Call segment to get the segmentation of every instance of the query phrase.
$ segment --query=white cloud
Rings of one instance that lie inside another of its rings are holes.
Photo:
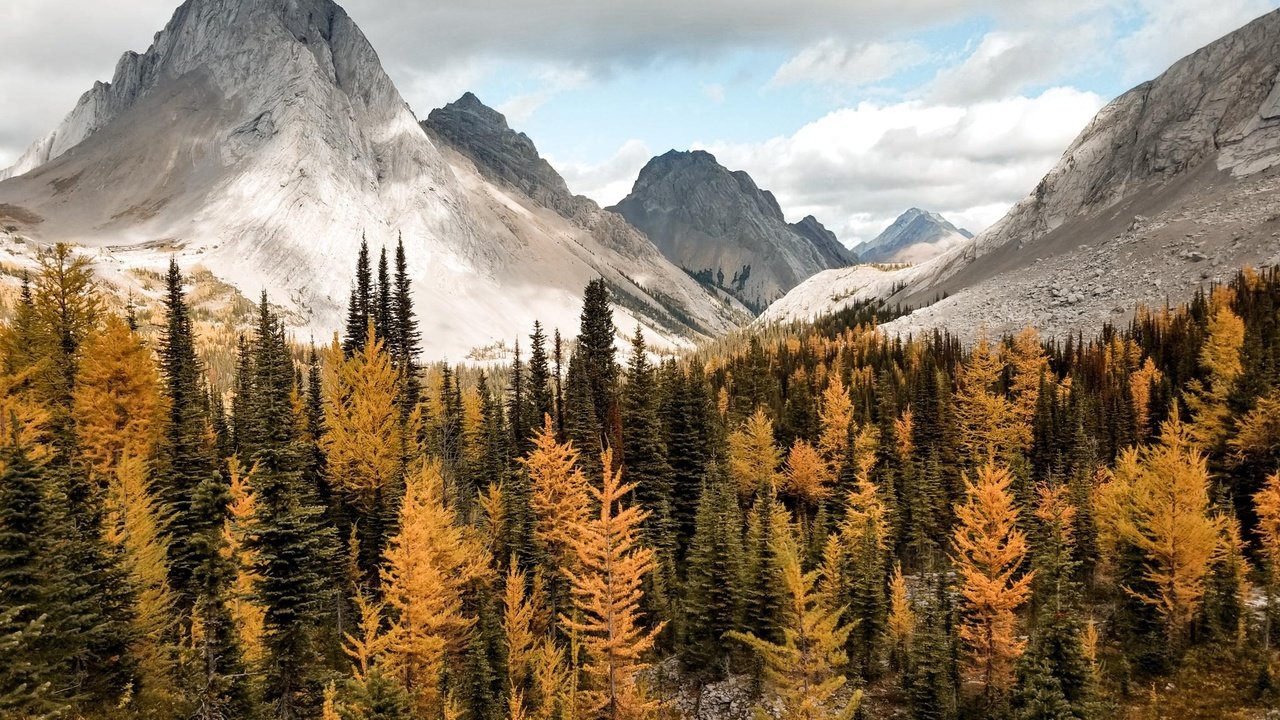
[[[1037,85],[1049,84],[1071,72],[1078,72],[1098,64],[1106,55],[1104,48],[1110,35],[1107,23],[1096,17],[1056,29],[995,30],[984,35],[973,50],[961,63],[941,69],[927,88],[928,96],[937,102],[960,103],[1011,96]]]
[[[572,191],[591,198],[603,207],[615,204],[624,198],[630,191],[641,169],[653,156],[652,152],[641,140],[632,139],[625,142],[613,156],[598,164],[561,162],[552,157],[547,157],[548,162],[559,171]]]
[[[722,104],[726,97],[726,91],[724,86],[720,82],[702,85],[702,92],[710,101],[716,104]]]
[[[590,77],[585,70],[553,65],[546,65],[537,72],[540,87],[531,92],[519,94],[507,99],[498,108],[508,119],[511,124],[516,125],[526,123],[536,110],[560,93],[583,87],[589,83]]]
[[[770,86],[782,86],[802,83],[855,86],[883,81],[907,69],[918,66],[930,58],[930,53],[924,45],[916,42],[873,42],[850,45],[833,38],[826,38],[803,49],[780,67],[770,82]]]
[[[1067,88],[1054,88],[1035,96],[980,102],[966,106],[914,101],[885,105],[869,103],[833,112],[792,134],[757,144],[703,144],[730,168],[747,170],[761,187],[773,190],[791,220],[811,213],[830,226],[848,245],[872,238],[906,208],[916,206],[942,213],[954,222],[976,232],[998,219],[1008,207],[1031,191],[1104,102],[1098,95]]]
[[[1275,0],[1137,0],[1144,18],[1139,28],[1123,40],[1120,46],[1126,63],[1125,79],[1132,82],[1150,79],[1184,55],[1236,29],[1253,19],[1277,7]]]

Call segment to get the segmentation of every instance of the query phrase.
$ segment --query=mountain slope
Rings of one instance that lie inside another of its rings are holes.
[[[631,193],[613,209],[646,234],[670,261],[700,276],[706,282],[726,289],[750,307],[761,308],[810,276],[825,269],[847,265],[853,259],[818,222],[802,223],[803,230],[787,224],[773,194],[758,188],[746,172],[732,172],[720,165],[712,155],[704,151],[670,152],[652,159],[641,171]]]
[[[1243,265],[1280,264],[1280,87],[1276,58],[1280,57],[1280,11],[1274,11],[1182,59],[1157,78],[1128,91],[1102,109],[1028,197],[1016,204],[1002,220],[970,241],[926,263],[895,273],[887,284],[835,273],[813,279],[815,285],[799,292],[807,301],[782,302],[765,317],[811,316],[864,297],[881,297],[923,308],[885,327],[895,331],[918,331],[943,326],[971,336],[983,329],[995,333],[1031,325],[1056,334],[1091,330],[1104,320],[1122,321],[1136,302],[1155,306],[1187,299],[1198,287],[1223,280]],[[812,307],[814,297],[841,298]]]
[[[875,238],[852,248],[864,263],[920,263],[935,257],[973,237],[972,233],[958,228],[939,214],[911,207],[896,219],[893,223]]]
[[[726,331],[736,323],[732,313],[648,247],[604,248],[539,215],[537,202],[489,187],[490,182],[433,144],[381,67],[378,57],[354,22],[331,0],[187,0],[145,54],[125,53],[110,84],[98,83],[50,136],[32,148],[0,186],[0,213],[40,243],[67,241],[110,252],[124,265],[156,266],[175,253],[186,265],[206,268],[253,297],[264,287],[322,336],[341,324],[355,250],[364,234],[376,250],[404,236],[429,355],[457,357],[527,331],[535,318],[568,331],[576,322],[575,300],[587,281],[603,274],[619,294],[620,326],[644,323],[668,345]]]

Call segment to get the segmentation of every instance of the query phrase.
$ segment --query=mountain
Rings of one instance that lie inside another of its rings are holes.
[[[111,83],[96,83],[55,131],[30,149],[0,184],[0,218],[40,245],[63,240],[87,247],[107,275],[143,272],[163,265],[172,254],[191,270],[207,270],[254,298],[263,288],[321,338],[341,325],[358,245],[365,235],[375,251],[404,237],[428,355],[459,358],[528,332],[534,318],[568,333],[577,325],[577,299],[588,280],[603,276],[615,291],[620,329],[645,324],[661,346],[682,345],[732,329],[742,316],[666,261],[651,245],[629,238],[600,240],[525,192],[478,170],[474,162],[432,142],[381,66],[378,56],[351,18],[331,0],[187,0],[144,54],[125,53]]]
[[[852,247],[863,263],[919,263],[930,259],[974,237],[972,233],[956,227],[939,214],[916,208],[910,208],[896,219],[893,223],[875,238]]]
[[[668,259],[711,285],[724,288],[749,307],[760,309],[805,279],[825,269],[849,265],[854,259],[816,219],[789,226],[773,194],[758,187],[746,172],[728,170],[706,151],[679,152],[674,150],[650,160],[641,171],[629,195],[612,208],[647,235]]]
[[[921,308],[885,326],[888,331],[917,332],[944,326],[965,335],[1011,331],[1029,325],[1057,335],[1090,331],[1104,321],[1123,322],[1136,303],[1156,306],[1188,299],[1197,289],[1225,280],[1244,265],[1280,265],[1280,130],[1280,85],[1275,58],[1280,57],[1280,11],[1271,12],[1173,64],[1165,73],[1130,90],[1104,107],[1067,149],[1055,167],[996,224],[973,239],[923,264],[890,273],[834,271],[818,275],[770,308],[761,321],[808,318],[872,297]]]

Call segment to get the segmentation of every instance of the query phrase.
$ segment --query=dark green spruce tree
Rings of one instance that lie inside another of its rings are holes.
[[[357,258],[356,277],[349,302],[343,345],[344,353],[349,356],[363,349],[368,339],[367,334],[368,319],[376,312],[373,285],[367,240],[363,236]]]
[[[306,456],[293,406],[294,375],[293,362],[281,322],[271,308],[263,292],[252,350],[250,397],[245,404],[247,436],[241,451],[248,466],[257,465],[256,486],[257,503],[254,527],[246,545],[256,552],[257,600],[265,609],[265,697],[274,716],[286,720],[315,716],[320,700],[321,663],[316,641],[317,626],[324,620],[333,588],[330,578],[335,559],[335,539],[311,490],[304,481]]]

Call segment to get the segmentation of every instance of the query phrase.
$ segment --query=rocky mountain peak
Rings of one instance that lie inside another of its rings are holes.
[[[913,206],[904,212],[876,238],[858,245],[853,248],[863,262],[882,263],[919,263],[937,256],[973,237],[968,231],[958,228],[939,214]]]
[[[476,162],[482,171],[494,179],[511,185],[566,216],[573,215],[578,205],[563,179],[540,155],[533,141],[526,135],[510,128],[504,115],[486,105],[473,93],[467,92],[457,100],[441,108],[432,110],[422,125],[427,132],[453,146]]]
[[[836,240],[817,223],[798,228],[787,223],[775,195],[759,187],[747,172],[726,169],[712,154],[701,150],[671,151],[651,159],[640,172],[631,193],[613,209],[647,234],[667,257],[707,284],[724,289],[758,311],[804,279],[826,268],[845,266],[849,261]]]

